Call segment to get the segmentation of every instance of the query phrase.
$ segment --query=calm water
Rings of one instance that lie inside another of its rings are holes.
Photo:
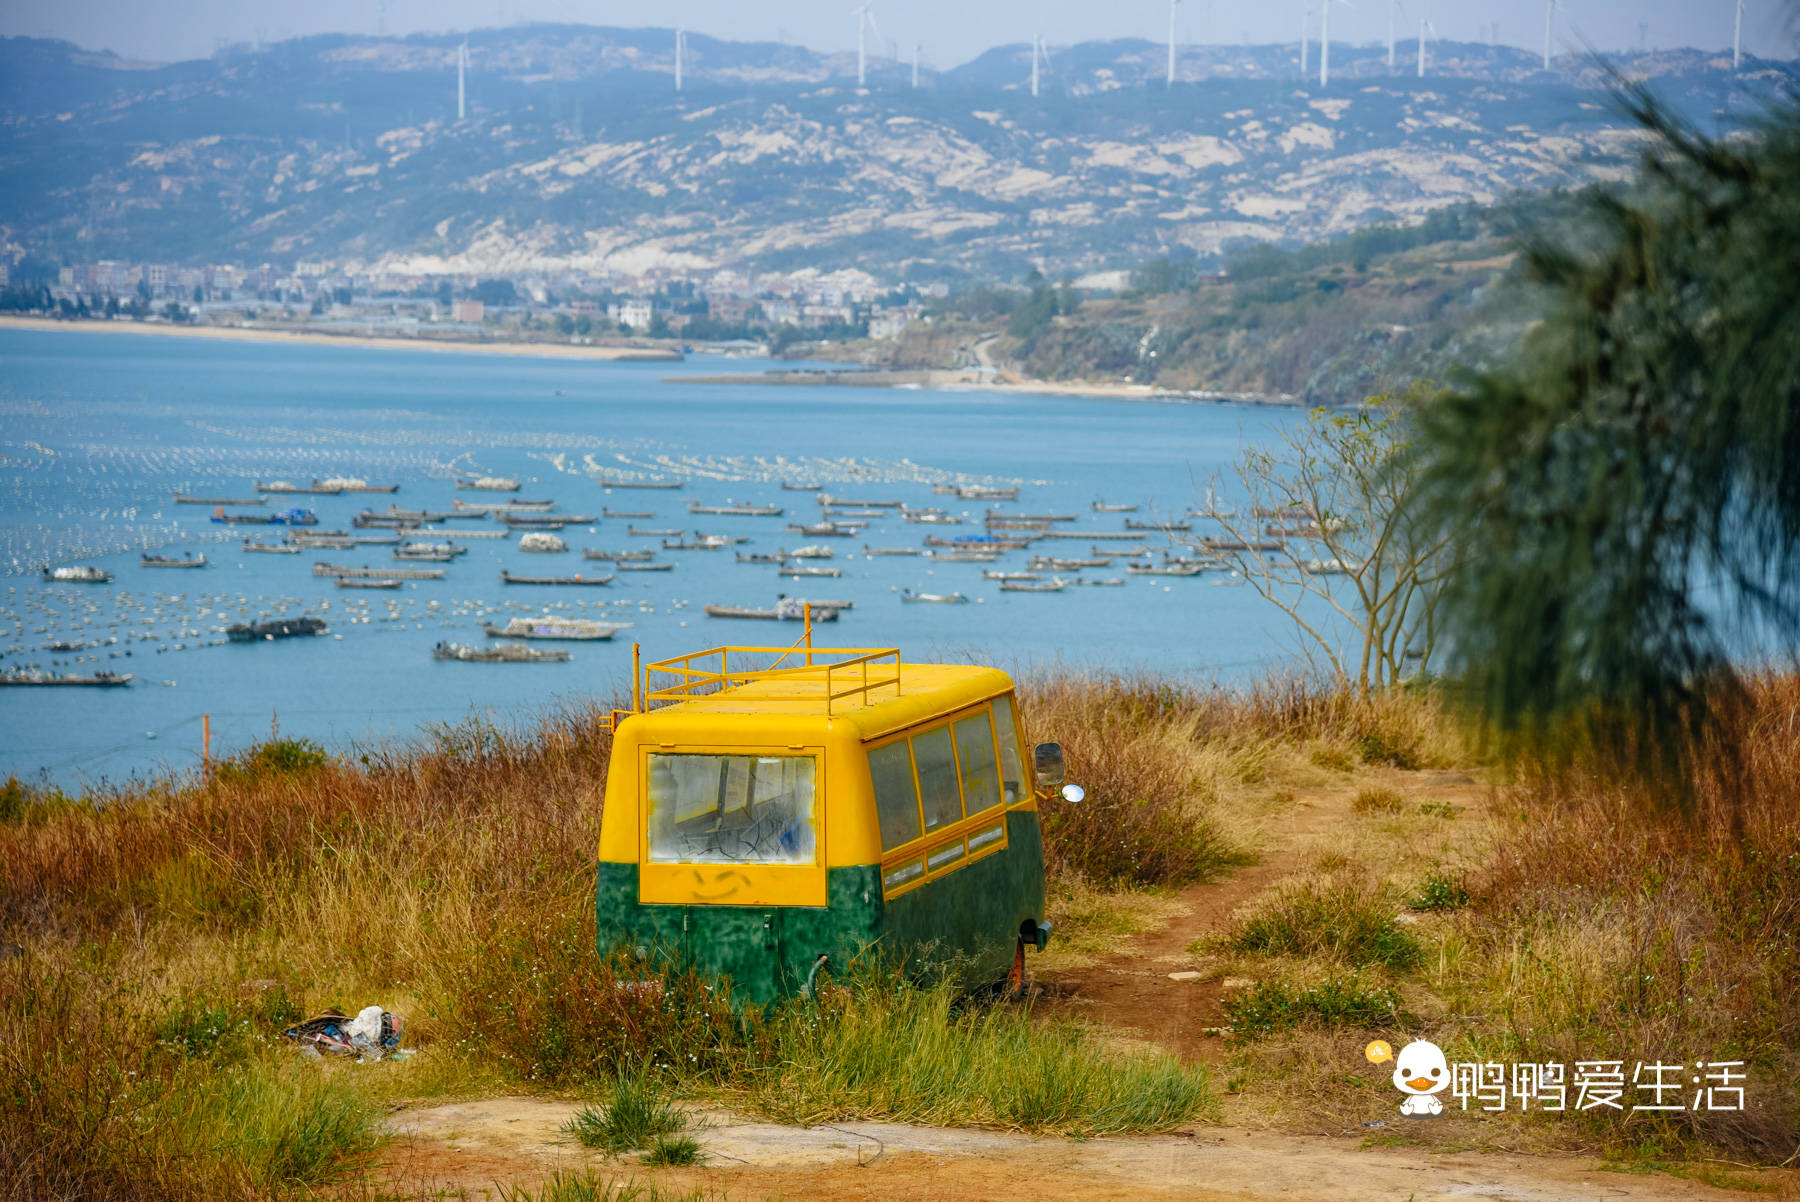
[[[1120,530],[1124,515],[1092,512],[1093,500],[1144,506],[1135,519],[1179,514],[1199,500],[1207,476],[1292,413],[1256,409],[959,392],[683,385],[680,376],[763,366],[694,358],[683,364],[605,364],[447,353],[249,344],[111,334],[0,332],[0,666],[137,673],[130,689],[0,689],[0,771],[73,783],[197,763],[201,713],[212,714],[215,752],[228,752],[279,728],[342,748],[481,713],[504,723],[527,720],[546,706],[626,687],[633,639],[651,659],[727,642],[792,642],[796,625],[706,619],[703,604],[771,605],[778,594],[852,600],[856,608],[820,631],[823,644],[900,647],[911,657],[975,655],[1014,667],[1050,660],[1172,669],[1230,681],[1293,655],[1295,645],[1280,616],[1250,590],[1209,574],[1193,578],[1128,577],[1125,587],[1083,587],[1046,595],[1005,593],[975,565],[862,555],[863,546],[920,546],[925,536],[978,533],[987,504],[933,494],[932,481],[1024,484],[1017,511],[1080,515],[1060,529]],[[656,518],[567,528],[568,555],[521,554],[516,538],[475,542],[444,578],[389,592],[339,589],[310,573],[313,562],[391,564],[388,546],[274,556],[242,553],[241,537],[280,542],[282,527],[216,527],[207,507],[172,504],[172,492],[251,497],[253,481],[349,475],[402,486],[398,494],[270,499],[314,508],[322,529],[345,529],[361,507],[449,508],[452,500],[505,497],[453,489],[456,474],[506,474],[525,482],[519,497],[554,497],[564,512],[655,511]],[[580,558],[579,548],[655,548],[659,541],[627,536],[628,524],[750,535],[749,552],[825,542],[842,579],[795,582],[725,551],[667,551],[673,572],[620,574],[609,589],[502,585],[499,570],[559,575],[610,570]],[[439,640],[486,643],[477,623],[545,611],[635,623],[610,643],[533,643],[572,651],[569,664],[490,665],[434,661]],[[781,490],[780,480],[815,482],[844,497],[900,500],[970,515],[967,526],[915,526],[892,514],[855,539],[812,539],[785,529],[787,521],[818,519],[815,495]],[[323,615],[336,637],[219,645],[225,623],[304,613]],[[112,585],[50,584],[36,575],[43,565],[77,562],[114,571]],[[784,504],[784,518],[689,515],[689,500]],[[595,474],[679,474],[683,491],[602,490]],[[198,572],[145,569],[137,561],[144,550],[204,551],[214,566]],[[903,604],[903,588],[967,594],[965,605]],[[77,654],[49,653],[49,642],[117,639]],[[1050,554],[1086,556],[1087,541],[1051,544]],[[1023,570],[1031,552],[1018,551],[990,566]],[[1123,576],[1122,564],[1087,576]]]

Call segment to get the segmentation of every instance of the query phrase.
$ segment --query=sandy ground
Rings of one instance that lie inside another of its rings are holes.
[[[712,1197],[983,1200],[1023,1192],[1036,1199],[1112,1200],[1174,1197],[1201,1202],[1273,1200],[1335,1202],[1562,1202],[1574,1199],[1626,1199],[1648,1202],[1741,1197],[1686,1180],[1600,1172],[1591,1161],[1572,1157],[1469,1153],[1430,1154],[1422,1150],[1360,1147],[1357,1138],[1307,1137],[1199,1126],[1167,1136],[1070,1141],[994,1132],[855,1122],[801,1128],[778,1126],[718,1110],[694,1112],[707,1163],[701,1168],[649,1170],[632,1159],[611,1160],[584,1150],[560,1131],[577,1104],[524,1098],[499,1098],[401,1111],[390,1122],[396,1137],[384,1164],[392,1188],[415,1194],[459,1191],[471,1199],[496,1196],[496,1183],[530,1186],[556,1175],[590,1171]]]
[[[24,329],[76,333],[106,333],[281,344],[363,347],[605,361],[671,361],[680,359],[680,353],[660,347],[615,345],[579,346],[560,344],[461,341],[432,338],[406,338],[202,325],[194,326],[128,321],[69,321],[0,315],[0,329]]]

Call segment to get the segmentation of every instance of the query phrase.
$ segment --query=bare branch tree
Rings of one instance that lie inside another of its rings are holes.
[[[1421,523],[1412,501],[1415,474],[1408,434],[1408,411],[1433,389],[1415,384],[1402,399],[1385,394],[1352,411],[1314,410],[1304,423],[1282,431],[1273,445],[1249,449],[1235,468],[1236,492],[1248,502],[1247,511],[1219,507],[1220,479],[1214,476],[1205,505],[1194,512],[1217,522],[1222,533],[1198,539],[1197,549],[1236,570],[1262,596],[1288,615],[1309,647],[1321,654],[1335,675],[1365,695],[1429,670],[1439,631],[1438,607],[1449,559],[1449,538]],[[1331,615],[1360,636],[1360,645],[1343,641]]]

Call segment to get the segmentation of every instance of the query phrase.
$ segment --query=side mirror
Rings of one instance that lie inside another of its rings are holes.
[[[1081,786],[1073,784],[1065,784],[1061,791],[1061,795],[1066,802],[1073,804],[1083,802],[1085,798],[1085,791]]]
[[[1066,773],[1065,769],[1063,749],[1059,743],[1051,742],[1034,745],[1034,773],[1037,785],[1041,788],[1059,788],[1064,782]]]

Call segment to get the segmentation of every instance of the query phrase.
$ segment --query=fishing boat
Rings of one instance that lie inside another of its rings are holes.
[[[598,577],[578,574],[567,576],[540,576],[515,574],[503,569],[500,575],[503,582],[507,584],[538,585],[600,586],[608,585],[615,579],[613,575]]]
[[[949,539],[936,536],[927,536],[924,541],[926,547],[986,550],[995,552],[1022,549],[1030,546],[1034,539],[1030,538],[983,536],[961,536]]]
[[[690,513],[712,515],[773,517],[780,516],[785,512],[781,506],[746,504],[707,505],[697,501],[690,501],[687,507]]]
[[[985,520],[991,524],[998,521],[1015,521],[1045,524],[1063,522],[1072,522],[1077,520],[1077,514],[1040,514],[1018,513],[989,509],[984,514]]]
[[[1007,487],[972,485],[965,485],[954,488],[954,494],[963,500],[996,500],[1009,501],[1018,499],[1020,491],[1019,486]]]
[[[1068,583],[1059,577],[1054,577],[1048,581],[1029,582],[1023,581],[1001,581],[999,586],[1002,591],[1031,592],[1061,592],[1066,588]]]
[[[601,487],[609,489],[640,489],[673,490],[684,488],[684,481],[665,482],[643,481],[629,481],[606,477],[600,477],[597,481]]]
[[[401,588],[403,581],[391,578],[380,578],[358,579],[343,577],[338,577],[335,582],[337,588],[354,589],[394,590]]]
[[[1280,551],[1286,544],[1279,540],[1251,540],[1209,537],[1202,537],[1199,544],[1208,551],[1245,552],[1250,551]]]
[[[1111,548],[1104,548],[1097,546],[1090,546],[1090,553],[1097,556],[1105,556],[1113,558],[1148,558],[1152,554],[1147,546],[1136,546],[1129,549]]]
[[[959,563],[992,563],[998,559],[999,554],[998,550],[948,550],[928,552],[928,558],[934,562]]]
[[[761,608],[721,605],[705,605],[703,611],[708,617],[786,621],[800,621],[806,618],[807,601],[783,597],[773,607]],[[839,616],[839,609],[819,603],[812,603],[810,617],[813,622],[836,621]]]
[[[351,518],[351,525],[358,529],[385,529],[397,531],[417,530],[428,524],[423,518],[403,517],[366,513],[358,513]]]
[[[1128,564],[1125,569],[1128,574],[1135,575],[1190,577],[1200,574],[1206,568],[1199,564],[1182,564],[1148,565]]]
[[[906,521],[913,524],[944,525],[964,524],[964,517],[938,512],[908,512],[902,515]]]
[[[328,633],[327,624],[323,619],[311,615],[292,618],[277,619],[254,623],[237,623],[227,627],[225,631],[228,640],[235,642],[257,642],[299,637],[320,637]]]
[[[442,511],[419,509],[407,509],[391,505],[385,511],[361,510],[357,516],[376,518],[402,519],[424,523],[438,523],[450,520],[476,520],[485,515],[475,512],[454,509]]]
[[[10,669],[0,673],[0,686],[63,686],[118,687],[128,686],[134,678],[134,674],[120,674],[104,671],[88,674],[64,674],[22,669]]]
[[[1310,559],[1304,561],[1299,565],[1301,570],[1311,575],[1348,575],[1351,569],[1344,561],[1338,558]]]
[[[446,570],[441,568],[406,568],[389,566],[371,567],[336,565],[325,562],[314,563],[312,571],[314,576],[360,579],[435,580],[445,578]]]
[[[789,524],[786,529],[810,537],[855,537],[864,527],[865,523],[841,523],[826,521],[821,523],[807,524]]]
[[[1112,556],[1099,556],[1088,558],[1064,558],[1036,556],[1030,562],[1030,567],[1041,570],[1060,571],[1066,570],[1075,571],[1090,567],[1109,567],[1112,563]]]
[[[492,476],[483,476],[475,478],[457,478],[455,482],[456,488],[462,490],[516,492],[521,486],[519,481],[513,478]]]
[[[509,538],[512,532],[508,529],[468,529],[464,528],[456,531],[454,535],[455,539],[463,541],[472,540],[497,540]]]
[[[804,491],[817,492],[821,487],[820,485],[808,483],[796,483],[784,481],[780,485],[781,489],[787,491]]]
[[[114,578],[112,573],[100,568],[88,565],[68,565],[43,569],[42,575],[45,580],[61,583],[111,583]]]
[[[959,494],[959,486],[954,484],[934,484],[932,488],[933,494],[954,496]]]
[[[653,559],[656,552],[650,549],[613,551],[583,548],[582,554],[584,559],[598,561],[609,561],[619,563],[648,561]]]
[[[733,544],[733,540],[701,536],[690,542],[682,538],[662,540],[661,545],[665,551],[708,551],[721,550]]]
[[[611,639],[623,625],[592,620],[545,615],[531,618],[512,618],[504,627],[484,623],[481,628],[490,637],[542,640],[594,641]]]
[[[1017,531],[1041,534],[1049,528],[1050,522],[1037,520],[988,518],[985,522],[986,529],[990,531]]]
[[[1118,577],[1096,579],[1090,578],[1073,580],[1069,583],[1079,586],[1096,586],[1121,587],[1125,585],[1125,579]]]
[[[503,501],[485,502],[470,501],[460,498],[453,498],[452,507],[460,515],[471,515],[494,514],[506,512],[535,511],[553,508],[555,503],[554,499],[531,499],[509,498]]]
[[[337,492],[352,493],[392,494],[397,492],[400,486],[396,484],[388,485],[374,485],[361,478],[355,477],[332,477],[324,480],[313,479],[312,484],[315,489],[330,488]]]
[[[1178,532],[1183,533],[1190,532],[1192,528],[1191,523],[1181,521],[1159,522],[1147,522],[1130,519],[1126,519],[1123,526],[1128,530]]]
[[[466,548],[454,550],[443,550],[432,548],[422,548],[412,549],[401,547],[393,551],[393,558],[397,561],[446,563],[453,562],[457,555],[466,551]]]
[[[921,554],[921,549],[912,547],[876,547],[865,545],[864,555],[870,557],[909,556],[917,556]]]
[[[1040,537],[1046,539],[1102,541],[1140,541],[1148,539],[1148,533],[1140,531],[1129,531],[1113,532],[1082,530],[1059,531],[1054,529],[1044,531]]]
[[[175,557],[148,553],[141,553],[140,558],[140,565],[144,567],[159,568],[192,569],[203,568],[208,565],[204,554]]]
[[[939,603],[952,604],[965,603],[969,600],[963,593],[959,592],[944,594],[921,592],[905,587],[901,592],[901,598],[903,602],[916,603]]]
[[[844,507],[890,509],[900,509],[904,502],[897,500],[872,500],[843,498],[821,493],[817,500],[821,507]]]
[[[221,508],[216,508],[211,520],[216,523],[237,524],[256,524],[298,526],[312,526],[318,524],[318,518],[312,510],[303,508],[294,508],[266,515],[228,514]]]
[[[735,560],[740,563],[767,565],[779,565],[787,562],[790,557],[785,552],[755,553],[738,552]]]
[[[567,662],[572,657],[567,650],[530,648],[521,644],[499,644],[494,646],[477,648],[466,644],[439,642],[433,649],[434,659],[450,661],[490,663],[522,663]]]
[[[441,555],[451,557],[459,556],[468,553],[469,548],[452,542],[432,542],[410,541],[400,545],[395,552],[397,559],[415,555]]]
[[[297,485],[287,481],[274,481],[266,483],[257,480],[253,486],[258,493],[281,495],[337,495],[343,492],[344,488],[322,485],[316,481],[308,486]]]
[[[606,519],[647,520],[655,519],[656,514],[651,511],[636,512],[630,511],[617,511],[603,507],[601,516]]]
[[[571,525],[588,525],[600,520],[594,515],[517,514],[511,513],[499,514],[499,520],[505,525],[512,528],[534,528],[557,529]]]
[[[1041,576],[1038,572],[995,570],[985,570],[982,574],[984,579],[1000,581],[1022,581],[1026,582],[1040,580]]]
[[[1092,503],[1092,510],[1097,513],[1132,513],[1138,511],[1139,505],[1130,505],[1108,504],[1101,500],[1097,500]]]
[[[556,534],[544,531],[531,531],[521,535],[517,548],[522,552],[541,553],[559,553],[568,551],[567,543]]]
[[[303,550],[303,544],[271,544],[245,539],[242,544],[242,551],[256,553],[298,554]]]
[[[663,563],[621,562],[616,565],[618,571],[631,572],[653,572],[672,571],[676,566],[673,562]]]
[[[629,525],[626,532],[628,536],[639,537],[654,537],[658,538],[679,537],[685,533],[681,528],[640,528]]]
[[[174,495],[174,502],[182,504],[249,506],[260,506],[266,504],[266,497],[240,498],[220,498],[191,496],[178,491]]]
[[[889,511],[878,509],[854,508],[833,508],[822,509],[820,516],[826,520],[849,519],[877,519],[887,516]]]
[[[829,546],[816,544],[805,545],[785,553],[789,558],[798,559],[830,559],[835,558],[835,550]]]
[[[793,578],[840,578],[843,574],[840,568],[791,566],[778,568],[778,575]]]

